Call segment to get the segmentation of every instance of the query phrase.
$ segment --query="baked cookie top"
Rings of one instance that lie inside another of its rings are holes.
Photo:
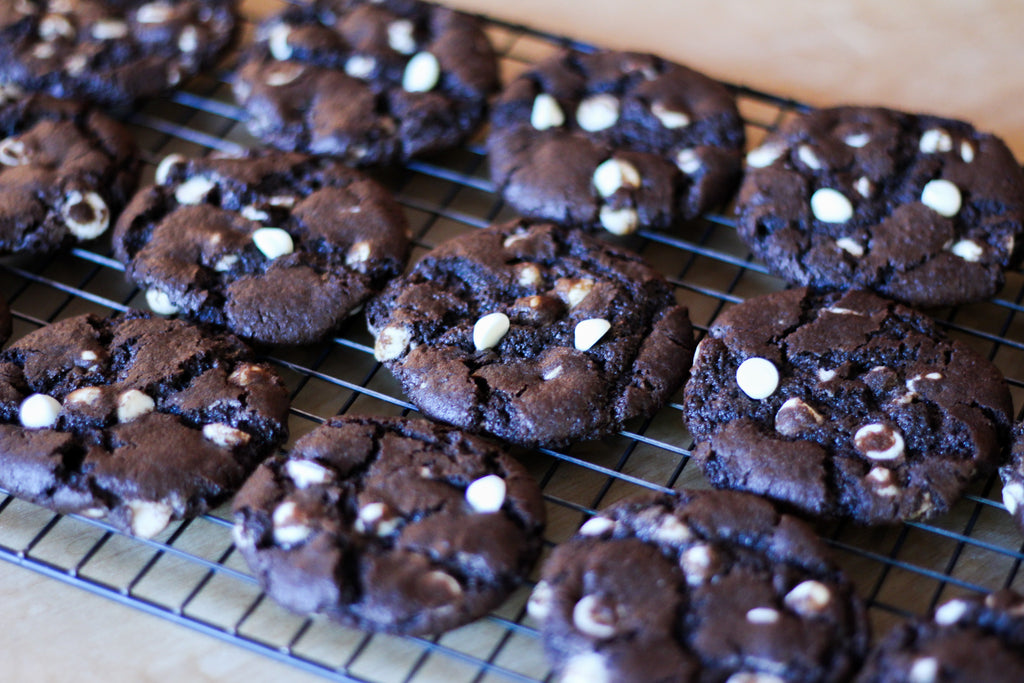
[[[713,485],[755,492],[816,516],[839,516],[874,525],[931,516],[948,510],[976,474],[990,472],[999,461],[1011,427],[1012,407],[1008,386],[997,368],[963,343],[945,338],[929,317],[867,292],[816,294],[806,289],[796,289],[753,298],[722,313],[699,346],[684,397],[685,419],[697,443],[694,455]]]
[[[572,539],[555,547],[528,602],[528,614],[540,623],[546,651],[565,683],[728,681],[732,683],[829,682],[848,681],[867,651],[868,627],[865,608],[851,584],[832,562],[823,543],[800,520],[777,512],[763,499],[733,491],[683,491],[676,495],[645,496],[620,502],[587,521]]]
[[[513,81],[494,104],[488,147],[492,179],[504,198],[522,214],[560,223],[605,230],[618,235],[632,233],[641,226],[663,228],[698,215],[731,197],[739,179],[745,133],[733,96],[724,86],[693,70],[649,54],[607,51],[588,54],[569,50],[542,62]]]
[[[245,52],[234,81],[235,98],[249,113],[248,127],[254,135],[279,148],[336,156],[356,165],[394,164],[420,154],[455,147],[477,128],[486,113],[487,98],[498,86],[497,63],[493,50],[476,18],[441,6],[416,0],[321,0],[290,8],[260,24],[255,43]]]
[[[979,132],[965,122],[870,107],[840,107],[813,111],[785,123],[747,156],[747,169],[737,204],[739,235],[771,270],[792,283],[840,289],[863,288],[917,306],[951,305],[988,299],[1003,285],[1003,270],[1019,261],[1024,203],[1024,175],[1005,144],[993,135]]]
[[[95,109],[80,103],[56,99],[43,95],[29,95],[16,85],[0,85],[0,253],[45,253],[98,237],[106,231],[135,188],[139,165],[135,145],[127,131],[118,123]]]
[[[121,531],[148,538],[163,530],[171,520],[194,517],[224,500],[240,486],[248,474],[287,436],[288,393],[281,380],[268,366],[254,362],[250,350],[232,335],[211,333],[183,321],[169,321],[134,311],[105,318],[86,315],[61,320],[24,336],[0,354],[0,486],[15,495],[63,513],[74,512],[90,517],[105,518]]]
[[[0,82],[15,83],[29,90],[64,98],[78,98],[113,106],[128,106],[136,99],[175,87],[183,80],[210,65],[232,38],[236,21],[237,0],[9,0],[0,5]]]
[[[384,188],[362,174],[339,163],[295,153],[254,152],[240,158],[185,159],[179,156],[166,157],[157,169],[157,185],[141,190],[122,214],[114,233],[115,254],[126,266],[127,277],[147,289],[147,302],[156,313],[167,314],[179,312],[200,321],[224,326],[248,340],[273,344],[313,343],[331,333],[389,279],[401,273],[408,251],[407,225],[401,208]]]
[[[321,613],[344,624],[369,630],[402,633],[440,633],[481,616],[496,606],[521,582],[540,552],[545,509],[539,488],[521,465],[496,446],[455,429],[423,420],[347,416],[333,418],[299,440],[288,456],[267,460],[254,474],[234,499],[235,542],[269,594],[286,606],[301,613]]]
[[[368,325],[375,336],[375,355],[397,376],[410,400],[428,416],[474,431],[485,431],[517,444],[554,446],[605,436],[620,428],[626,419],[653,414],[684,383],[692,356],[693,334],[686,308],[678,305],[671,286],[639,257],[574,230],[520,221],[470,232],[443,243],[427,254],[409,273],[393,281],[367,308]]]

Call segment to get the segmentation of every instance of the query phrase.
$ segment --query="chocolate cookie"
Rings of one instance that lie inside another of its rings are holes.
[[[27,335],[0,354],[0,486],[12,494],[63,513],[106,519],[121,531],[148,538],[164,529],[170,521],[199,515],[234,492],[252,470],[286,437],[288,394],[282,382],[268,366],[255,363],[249,350],[234,336],[210,333],[183,321],[168,321],[135,311],[102,319],[90,314],[62,320]]]
[[[397,279],[367,307],[368,324],[375,337],[375,355],[397,376],[410,400],[428,416],[474,431],[485,431],[517,444],[554,446],[609,435],[630,418],[651,415],[685,382],[694,346],[687,310],[677,304],[671,285],[637,256],[575,231],[550,225],[515,222],[465,234],[436,247],[409,273]]]
[[[745,132],[733,97],[724,86],[695,71],[652,55],[623,52],[582,53],[569,51],[546,60],[511,83],[495,104],[488,146],[492,180],[508,202],[524,215],[591,228],[603,228],[617,235],[632,233],[641,226],[663,228],[680,220],[693,218],[730,197],[739,179]]]
[[[792,283],[832,288],[865,288],[917,306],[948,305],[982,300],[992,296],[1003,285],[1005,268],[1018,262],[1024,210],[1024,175],[1004,143],[993,135],[976,132],[968,123],[933,116],[908,114],[880,108],[842,107],[815,111],[787,122],[747,156],[747,170],[737,207],[739,235],[769,268]]]
[[[857,679],[857,683],[967,683],[981,681],[988,683],[1019,683],[1024,677],[1024,598],[1010,590],[1003,590],[983,597],[953,599],[939,607],[931,620],[917,620],[900,625],[875,648]]]
[[[1024,531],[1024,423],[1019,423],[1014,427],[1009,461],[998,470],[1003,484],[1002,493],[1002,500],[1008,511],[1022,531]]]
[[[367,630],[400,633],[435,633],[448,630],[485,614],[500,603],[530,570],[540,551],[545,509],[539,488],[521,465],[497,447],[460,431],[423,420],[338,416],[300,439],[287,457],[267,460],[253,475],[234,500],[236,544],[269,594],[293,611],[323,614],[339,622]]]
[[[926,316],[866,292],[815,294],[804,288],[753,298],[719,316],[699,346],[684,397],[686,421],[697,443],[693,454],[713,485],[756,492],[816,516],[840,516],[871,524],[926,517],[946,511],[976,474],[992,471],[1000,457],[1012,423],[1011,397],[1004,378],[991,363],[960,342],[946,338]]]
[[[233,36],[237,0],[9,0],[0,6],[0,82],[15,83],[35,92],[45,92],[57,97],[85,99],[111,106],[127,106],[140,97],[155,94],[178,85],[183,79],[210,65]]]
[[[135,187],[139,166],[134,142],[122,126],[98,111],[79,103],[54,99],[43,95],[25,95],[18,86],[0,85],[0,253],[44,253],[97,237],[104,233]]]
[[[769,503],[751,495],[721,491],[683,491],[678,495],[649,496],[620,502],[589,520],[572,539],[554,548],[528,603],[528,614],[541,622],[545,648],[566,683],[729,681],[733,683],[829,682],[849,680],[867,651],[868,627],[865,610],[852,585],[832,562],[823,543],[798,519],[777,513]]]
[[[250,340],[276,344],[312,343],[331,333],[389,279],[401,273],[408,251],[407,226],[402,210],[383,187],[359,173],[336,162],[293,153],[252,153],[244,158],[192,159],[168,156],[157,169],[157,185],[139,192],[126,209],[114,230],[115,255],[126,264],[127,277],[147,289],[147,303],[159,314],[180,312],[200,321],[221,325]]]
[[[472,17],[434,4],[415,0],[320,0],[289,8],[259,26],[255,43],[245,53],[233,84],[236,99],[250,114],[248,125],[252,134],[279,148],[337,156],[358,165],[395,163],[419,154],[450,148],[464,140],[485,117],[487,98],[498,86],[496,57],[479,23]]]

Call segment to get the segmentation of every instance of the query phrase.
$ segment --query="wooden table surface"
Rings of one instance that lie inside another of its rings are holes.
[[[961,117],[1002,136],[1018,156],[1024,158],[1024,42],[1019,31],[1024,24],[1024,2],[1013,0],[866,0],[839,2],[796,0],[753,2],[746,0],[559,0],[454,0],[456,6],[608,46],[655,51],[722,79],[821,105],[841,103],[872,103]],[[5,681],[65,681],[72,670],[75,681],[269,681],[318,679],[213,639],[0,561],[0,601],[5,615],[0,636],[0,670]],[[251,14],[258,14],[264,4],[258,0],[244,3]]]

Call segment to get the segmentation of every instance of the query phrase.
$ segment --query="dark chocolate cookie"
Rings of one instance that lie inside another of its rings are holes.
[[[450,148],[460,143],[479,125],[485,114],[488,95],[498,89],[496,55],[476,19],[441,6],[415,0],[320,0],[290,8],[260,25],[255,44],[247,50],[234,80],[235,99],[250,113],[249,130],[265,141],[280,148],[337,156],[358,165],[395,163],[419,154]]]
[[[269,594],[298,613],[320,613],[349,626],[398,633],[434,633],[448,630],[481,616],[499,604],[520,583],[540,553],[545,508],[538,485],[517,462],[494,445],[451,428],[421,420],[349,416],[335,418],[300,439],[287,457],[267,460],[253,475],[234,500],[236,544]]]
[[[1002,500],[1008,511],[1022,531],[1024,531],[1024,422],[1017,424],[1013,430],[1012,443],[1009,461],[999,469],[999,473],[1003,484],[1002,493]]]
[[[917,620],[900,625],[875,648],[857,679],[858,683],[1018,683],[1024,679],[1024,598],[1010,590],[1003,590],[983,597],[956,598],[936,609],[932,620]]]
[[[751,495],[722,491],[683,491],[676,495],[649,496],[620,502],[586,522],[573,538],[555,548],[529,601],[527,613],[541,622],[545,648],[566,683],[728,681],[732,683],[847,682],[866,653],[869,635],[865,609],[852,586],[832,562],[823,543],[798,519],[777,513],[768,502]]]
[[[253,153],[243,158],[191,159],[171,155],[158,166],[157,184],[138,193],[119,219],[114,236],[116,256],[126,264],[127,277],[147,289],[147,303],[160,314],[180,312],[200,321],[221,325],[248,339],[264,343],[293,344],[316,342],[332,332],[388,280],[402,272],[409,244],[404,213],[383,187],[356,171],[336,162],[293,153]]]
[[[367,307],[369,327],[376,337],[375,354],[397,376],[410,400],[428,416],[474,431],[486,431],[512,442],[527,445],[562,445],[578,440],[600,438],[620,428],[625,420],[655,412],[684,383],[692,356],[693,336],[686,308],[678,305],[671,286],[639,257],[576,231],[545,224],[512,223],[467,233],[438,246],[404,276],[397,279]]]
[[[118,123],[96,110],[79,103],[55,99],[42,95],[26,95],[16,86],[0,86],[0,253],[45,253],[102,235],[135,188],[139,166],[135,146],[128,132]]]
[[[948,305],[987,299],[1003,285],[1003,270],[1019,261],[1024,215],[1024,175],[1004,143],[993,135],[980,133],[964,122],[924,115],[913,115],[881,108],[843,107],[815,111],[787,122],[747,156],[747,170],[737,207],[739,234],[757,256],[780,276],[795,284],[834,288],[864,288],[917,306]]]
[[[40,329],[20,339],[0,355],[0,486],[14,495],[61,512],[108,519],[115,527],[143,538],[159,533],[172,520],[197,516],[235,492],[252,470],[286,437],[288,394],[282,382],[268,366],[253,362],[251,352],[234,336],[210,333],[183,321],[168,321],[135,311],[103,319],[90,315],[69,318]]]
[[[16,83],[33,92],[45,92],[57,97],[85,99],[111,106],[128,106],[137,98],[167,90],[211,63],[231,39],[234,31],[236,0],[8,0],[0,5],[0,82]]]
[[[533,217],[628,235],[642,226],[664,228],[680,220],[693,218],[730,197],[739,179],[744,141],[744,129],[733,97],[724,86],[695,71],[652,55],[623,52],[578,53],[569,51],[546,60],[511,83],[495,104],[488,146],[492,178],[506,200],[521,213]]]
[[[990,472],[997,464],[1010,431],[1012,412],[1010,392],[998,369],[963,343],[946,338],[926,316],[867,292],[816,294],[802,288],[752,298],[719,316],[698,348],[684,398],[686,421],[697,443],[694,455],[713,485],[756,492],[816,516],[840,516],[871,524],[926,517],[946,511],[976,474]]]

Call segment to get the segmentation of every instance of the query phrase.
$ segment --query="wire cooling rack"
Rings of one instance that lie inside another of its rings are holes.
[[[175,524],[152,541],[133,540],[94,520],[58,515],[8,496],[0,502],[0,558],[330,679],[349,681],[529,681],[550,679],[535,624],[523,613],[530,586],[521,587],[499,610],[474,624],[435,638],[402,638],[367,634],[287,613],[264,596],[232,546],[227,505],[197,520]],[[1009,587],[1024,588],[1022,539],[999,500],[999,488],[993,478],[977,484],[950,513],[934,521],[870,530],[839,522],[817,528],[868,602],[876,635],[910,615],[923,613],[953,595]],[[650,420],[635,421],[615,437],[558,451],[514,451],[541,483],[549,511],[548,547],[567,538],[591,512],[641,490],[707,486],[697,468],[689,463],[690,436],[683,427],[678,397]],[[784,284],[752,260],[736,236],[729,207],[668,232],[640,232],[626,242],[667,275],[702,335],[721,310],[750,296],[783,288]],[[300,349],[274,350],[269,356],[291,387],[291,442],[334,413],[405,414],[414,411],[391,376],[376,363],[362,317],[355,318],[331,342]],[[87,312],[105,313],[146,305],[140,291],[127,284],[105,241],[55,257],[0,263],[0,289],[15,313],[15,338],[55,320]],[[462,148],[379,176],[403,203],[415,236],[414,260],[443,239],[514,216],[492,191],[480,137]],[[144,183],[150,182],[156,162],[169,152],[198,156],[256,145],[243,128],[244,113],[234,105],[227,82],[232,56],[218,73],[192,80],[182,92],[151,102],[127,118],[148,162]],[[1024,390],[1024,276],[1014,270],[998,298],[987,303],[936,312],[942,327],[994,361],[1007,376],[1017,406]],[[484,18],[486,28],[498,52],[505,80],[561,47],[591,48],[558,36]],[[752,146],[782,121],[804,107],[794,100],[734,85]],[[268,2],[246,19],[244,40],[252,34],[254,24],[274,2]]]

